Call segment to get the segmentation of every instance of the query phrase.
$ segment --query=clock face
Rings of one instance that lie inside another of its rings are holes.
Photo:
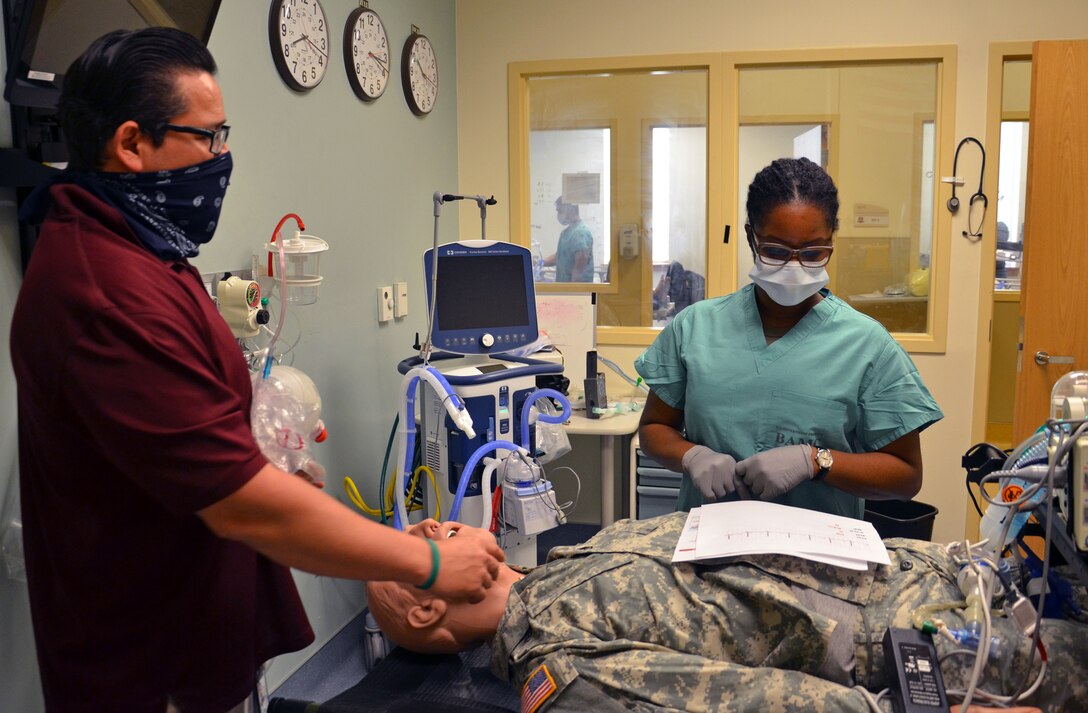
[[[358,97],[366,101],[372,101],[382,95],[388,83],[390,55],[386,31],[382,22],[374,11],[364,8],[358,8],[350,14],[345,28],[344,43],[345,62],[350,84]]]
[[[437,63],[433,48],[426,36],[414,33],[409,38],[405,46],[402,62],[402,75],[406,99],[413,113],[420,116],[428,114],[434,107],[438,90],[438,74]]]
[[[321,82],[328,67],[329,33],[324,11],[319,0],[272,0],[269,18],[269,33],[272,53],[278,72],[289,87],[297,91],[308,91]]]

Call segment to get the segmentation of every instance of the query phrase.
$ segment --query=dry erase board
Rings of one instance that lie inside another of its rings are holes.
[[[565,376],[578,384],[585,378],[585,361],[586,353],[596,348],[596,306],[594,293],[567,294],[563,293],[538,293],[536,297],[538,328],[542,338],[547,335],[548,340],[563,353]]]

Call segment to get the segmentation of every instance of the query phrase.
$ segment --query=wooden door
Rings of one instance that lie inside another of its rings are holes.
[[[1013,444],[1020,443],[1050,416],[1050,391],[1057,380],[1070,370],[1088,370],[1088,172],[1088,40],[1072,41],[1043,41],[1033,44],[1030,125],[1024,267],[1021,296],[1022,335],[1018,366],[1013,424]],[[1051,363],[1039,364],[1036,359],[1037,352],[1051,355]]]

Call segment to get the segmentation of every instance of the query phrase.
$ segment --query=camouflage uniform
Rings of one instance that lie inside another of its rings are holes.
[[[823,678],[835,636],[849,635],[844,647],[853,657],[855,682],[875,691],[886,687],[881,640],[887,626],[909,628],[911,612],[922,604],[954,602],[962,598],[955,580],[956,569],[940,545],[911,540],[887,540],[892,565],[857,572],[790,557],[768,555],[748,557],[717,565],[671,564],[671,556],[687,514],[677,512],[657,519],[619,522],[580,546],[553,549],[548,566],[537,568],[512,588],[504,617],[492,642],[492,670],[521,689],[527,680],[544,681],[547,687],[531,701],[539,710],[648,711],[793,711],[865,713],[870,710],[859,691]],[[1050,656],[1044,687],[1023,702],[1052,711],[1088,711],[1088,627],[1070,622],[1046,620],[1042,638]],[[996,693],[1010,693],[1022,679],[1029,643],[1008,620],[994,617],[994,631],[1007,642],[1003,661],[988,668],[982,687]],[[953,656],[941,663],[947,689],[965,688],[973,657]],[[804,593],[812,590],[834,598],[848,615],[838,622],[809,606]],[[939,613],[951,628],[963,625],[958,610]],[[955,648],[938,636],[938,652],[942,655]]]

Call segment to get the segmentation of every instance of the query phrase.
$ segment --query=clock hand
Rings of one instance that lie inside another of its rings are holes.
[[[388,74],[388,69],[384,61],[372,53],[368,51],[368,56],[374,60],[379,66],[385,74]]]
[[[309,37],[304,35],[304,37],[311,47],[320,54],[327,59],[327,54],[317,47],[309,38]]]
[[[413,57],[413,59],[416,63],[420,70],[421,75],[431,84],[437,88],[437,84],[428,76],[418,58]]]

